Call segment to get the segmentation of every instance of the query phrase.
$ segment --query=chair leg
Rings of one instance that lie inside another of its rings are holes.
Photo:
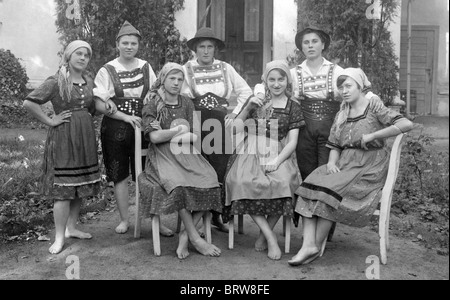
[[[159,256],[161,255],[160,238],[160,217],[156,215],[153,215],[152,218],[152,230],[153,242],[154,254],[155,256]]]
[[[290,247],[291,229],[291,218],[287,217],[284,217],[283,220],[283,226],[285,229],[285,253],[288,254],[290,253]]]
[[[238,215],[238,233],[240,234],[244,234],[244,215]]]
[[[229,231],[229,242],[228,247],[231,251],[234,247],[234,216],[231,216],[231,218],[228,223]]]
[[[204,227],[205,229],[206,241],[210,244],[212,243],[211,226],[211,222],[212,216],[211,212],[207,211],[209,212],[205,212],[203,216]]]
[[[136,238],[140,238],[141,234],[141,221],[140,209],[139,196],[137,195],[136,198],[136,209],[135,224],[134,237]],[[136,191],[136,193],[140,192],[138,191]]]
[[[177,222],[176,232],[178,235],[181,231],[181,226],[182,220],[179,214],[178,213]]]
[[[379,227],[380,247],[380,251],[381,261],[383,265],[387,264],[387,239],[386,232],[387,234],[386,227],[387,223],[380,221]]]
[[[320,257],[322,257],[325,251],[326,246],[327,242],[327,239],[325,238],[322,244],[321,249]]]
[[[331,242],[336,228],[336,224],[337,226],[336,222],[334,222],[329,232],[327,240],[329,242]]]

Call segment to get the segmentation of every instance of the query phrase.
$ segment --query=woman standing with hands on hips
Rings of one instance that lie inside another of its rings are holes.
[[[140,32],[127,21],[125,21],[116,38],[116,46],[119,52],[119,57],[109,62],[100,69],[95,79],[94,93],[97,110],[105,115],[101,128],[101,136],[103,155],[106,170],[107,180],[114,182],[114,193],[121,219],[120,223],[115,230],[119,235],[127,232],[129,227],[129,204],[128,179],[131,171],[133,181],[135,180],[134,163],[134,126],[141,127],[141,117],[146,95],[156,80],[156,75],[148,62],[135,57],[139,49],[139,44],[142,38]],[[173,236],[173,232],[161,225],[161,235]]]
[[[49,249],[50,254],[56,254],[62,252],[66,238],[92,239],[91,234],[77,230],[76,227],[83,198],[95,196],[100,192],[100,177],[95,130],[91,114],[95,114],[95,105],[93,99],[93,80],[86,75],[85,71],[92,56],[92,50],[89,44],[79,39],[68,44],[63,55],[60,67],[56,75],[50,77],[39,87],[26,97],[23,105],[31,114],[41,122],[49,126],[43,161],[43,173],[41,177],[41,188],[42,194],[54,200],[53,212],[56,232],[55,241]],[[55,112],[54,118],[49,118],[42,110],[40,105],[51,101]]]

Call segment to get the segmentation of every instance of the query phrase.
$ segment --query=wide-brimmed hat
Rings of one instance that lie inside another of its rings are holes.
[[[198,41],[207,39],[208,40],[214,40],[219,50],[221,50],[225,48],[225,44],[223,41],[216,37],[212,29],[207,27],[202,27],[204,28],[199,29],[196,34],[195,37],[187,41],[187,45],[192,51],[196,51],[195,47]]]
[[[116,40],[119,40],[119,38],[125,35],[133,35],[138,36],[141,40],[142,38],[142,37],[140,33],[132,24],[127,21],[125,21],[122,26],[116,38]]]
[[[297,33],[295,40],[296,45],[299,50],[302,50],[302,44],[304,35],[308,34],[309,33],[315,33],[319,35],[325,45],[324,50],[325,51],[328,49],[331,43],[331,38],[329,34],[328,34],[324,31],[316,27],[312,26],[309,26]]]

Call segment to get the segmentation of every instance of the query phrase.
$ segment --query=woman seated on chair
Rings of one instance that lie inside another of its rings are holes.
[[[238,146],[236,152],[229,161],[225,183],[226,205],[231,207],[231,215],[249,214],[260,228],[260,235],[255,244],[255,250],[261,252],[268,249],[268,258],[278,261],[281,257],[281,252],[273,229],[281,216],[292,217],[294,208],[295,190],[300,186],[301,180],[300,174],[293,155],[297,144],[299,128],[304,125],[300,104],[291,98],[292,79],[286,61],[273,61],[267,65],[263,78],[268,93],[264,100],[253,97],[249,99],[244,107],[233,123],[233,130],[235,134],[246,132],[246,137],[242,147]]]
[[[308,264],[320,256],[322,246],[327,237],[332,224],[336,222],[358,227],[366,226],[377,207],[386,178],[389,164],[389,152],[385,147],[385,139],[412,130],[413,123],[400,114],[385,107],[378,112],[369,109],[369,100],[364,97],[363,90],[371,85],[362,69],[347,68],[338,79],[338,87],[343,100],[340,110],[335,119],[327,145],[331,150],[328,164],[320,167],[308,176],[296,192],[298,196],[296,210],[303,218],[303,244],[297,255],[288,262],[293,266]]]
[[[142,201],[143,216],[148,217],[152,215],[165,215],[178,212],[186,229],[180,233],[177,252],[178,258],[183,259],[189,257],[188,246],[189,240],[197,251],[206,256],[220,257],[220,249],[202,239],[196,229],[196,225],[207,211],[212,210],[222,213],[221,191],[217,176],[214,170],[193,145],[199,137],[199,133],[194,131],[200,127],[193,124],[197,121],[194,115],[194,106],[192,102],[179,94],[184,80],[184,74],[182,66],[174,63],[168,63],[161,70],[159,78],[149,96],[150,102],[143,108],[143,123],[145,136],[150,139],[145,171],[139,178],[139,182]]]

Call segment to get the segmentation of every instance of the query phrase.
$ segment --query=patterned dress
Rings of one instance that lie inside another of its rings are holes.
[[[40,86],[24,99],[41,105],[51,101],[56,115],[69,109],[72,113],[69,123],[64,123],[56,127],[49,127],[45,148],[41,180],[41,193],[55,200],[73,200],[77,198],[84,198],[97,195],[100,190],[100,175],[95,130],[91,114],[95,113],[95,107],[93,99],[93,80],[84,76],[85,84],[74,84],[70,102],[60,97],[57,76],[51,76]]]
[[[355,118],[349,118],[339,136],[336,133],[336,126],[333,125],[327,147],[341,151],[337,166],[342,172],[335,174],[328,174],[326,165],[320,167],[308,176],[296,193],[299,197],[297,201],[296,212],[305,217],[309,218],[316,216],[335,222],[358,227],[366,226],[377,207],[381,196],[381,190],[384,185],[389,165],[389,152],[386,148],[384,140],[376,140],[368,144],[368,151],[361,148],[361,142],[362,135],[374,132],[399,122],[403,116],[387,108],[383,108],[380,112],[374,113],[368,106],[363,115]]]
[[[190,211],[204,211],[213,210],[222,213],[221,190],[215,171],[197,149],[191,145],[178,146],[169,142],[157,144],[150,143],[146,163],[145,171],[138,177],[142,201],[142,212],[144,217],[148,217],[153,214],[158,215],[167,215],[183,209]],[[160,121],[161,128],[165,130],[182,124],[186,125],[191,131],[198,134],[197,129],[199,125],[195,125],[194,105],[189,99],[179,96],[177,105],[166,105],[167,117]],[[149,124],[157,119],[157,99],[158,95],[154,95],[149,104],[144,107],[143,114],[143,121],[146,138],[154,130]],[[174,147],[179,149],[174,151]]]
[[[225,182],[225,205],[232,208],[227,217],[238,214],[265,215],[293,216],[295,193],[301,182],[301,177],[293,155],[280,165],[277,171],[265,174],[265,167],[271,154],[277,157],[284,147],[282,142],[291,130],[304,126],[300,105],[296,101],[289,99],[285,108],[274,108],[270,118],[260,118],[256,110],[251,112],[246,123],[249,129],[242,148],[238,147],[236,152],[229,161]],[[252,131],[252,122],[257,127]],[[270,149],[266,148],[269,144]]]

